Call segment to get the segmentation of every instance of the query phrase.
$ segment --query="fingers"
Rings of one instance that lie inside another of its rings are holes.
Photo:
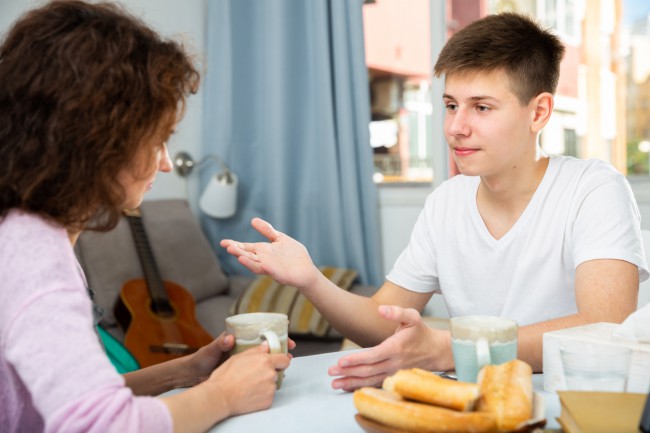
[[[280,232],[276,231],[271,224],[266,221],[259,218],[252,218],[251,225],[261,234],[266,237],[269,241],[273,242],[277,241],[280,236]]]
[[[227,252],[238,259],[239,263],[251,271],[257,274],[266,273],[257,254],[257,244],[249,243],[242,243],[224,238],[220,243],[222,247],[226,248]]]
[[[387,373],[389,369],[388,368],[387,363],[376,363],[378,364],[365,365],[353,366],[355,367],[342,368],[338,366],[333,366],[328,369],[328,374],[331,376],[358,377],[363,378],[367,377],[371,377],[380,374]]]
[[[350,377],[338,378],[332,381],[332,389],[340,389],[345,391],[350,392],[365,386],[381,386],[385,378],[389,376],[389,374],[378,374],[378,375],[367,377]]]
[[[379,363],[391,358],[391,353],[383,342],[379,345],[366,350],[341,357],[336,366],[330,368],[337,367],[341,369],[345,369],[361,365],[370,365]],[[343,375],[344,373],[339,374],[335,373],[333,375]]]
[[[221,351],[225,352],[229,351],[234,347],[235,341],[234,336],[231,334],[227,334],[224,332],[217,337],[218,343],[217,343]]]
[[[282,369],[286,368],[289,364],[291,357],[287,354],[280,353],[278,354],[271,354],[271,358],[274,365],[276,369]],[[242,353],[270,353],[268,342],[264,341],[262,343],[247,350]]]
[[[274,242],[278,240],[282,234],[282,233],[274,229],[271,224],[266,221],[259,218],[252,218],[251,224],[255,230],[256,230],[270,241]],[[220,241],[220,246],[227,249],[229,253],[234,255],[238,252],[242,253],[246,251],[250,251],[254,252],[254,248],[255,244],[249,243],[243,243],[230,239],[224,239]]]
[[[339,359],[338,364],[327,369],[330,376],[342,376],[332,381],[332,387],[335,389],[342,389],[348,391],[356,389],[362,386],[374,386],[381,385],[383,379],[397,370],[396,358],[390,344],[385,341],[381,344],[370,349],[345,356]]]
[[[284,370],[289,367],[291,359],[288,355],[282,354],[272,354],[271,356],[271,360],[276,371],[277,370]]]
[[[235,257],[237,257],[239,262],[250,270],[258,274],[266,272],[261,261],[261,255],[268,254],[268,243],[243,243],[227,239],[223,239],[220,243],[221,246],[226,248],[227,252]]]
[[[267,341],[263,341],[262,343],[247,350],[265,353],[270,353],[270,349]]]
[[[421,317],[418,311],[412,308],[404,308],[392,305],[380,305],[378,308],[379,315],[389,320],[400,323],[400,325],[407,326],[415,325],[421,322]]]
[[[219,395],[228,400],[231,408],[230,415],[252,412],[270,407],[276,391],[276,383],[278,376],[278,372],[287,368],[290,362],[286,355],[268,355],[268,346],[259,345],[231,358],[219,368],[214,371],[211,378],[222,390]]]
[[[221,247],[225,247],[229,254],[238,257],[243,256],[248,257],[253,260],[257,260],[257,249],[256,244],[252,243],[243,243],[228,239],[225,239],[220,242]]]
[[[238,257],[238,262],[252,272],[256,274],[264,274],[266,273],[262,265],[257,261],[245,256]]]

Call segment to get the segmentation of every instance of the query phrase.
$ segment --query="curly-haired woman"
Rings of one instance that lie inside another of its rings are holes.
[[[91,301],[72,249],[81,229],[108,230],[116,225],[122,209],[137,207],[158,173],[172,170],[165,143],[183,113],[185,97],[197,90],[200,76],[180,44],[163,39],[140,21],[112,4],[89,4],[78,1],[54,1],[25,14],[14,24],[0,47],[0,259],[0,423],[3,431],[128,432],[203,431],[228,416],[267,408],[273,400],[277,371],[289,366],[288,355],[270,355],[264,345],[224,360],[223,353],[233,347],[232,337],[222,336],[192,355],[120,376],[109,362],[94,331]],[[173,388],[195,385],[186,391],[163,398],[149,397]]]

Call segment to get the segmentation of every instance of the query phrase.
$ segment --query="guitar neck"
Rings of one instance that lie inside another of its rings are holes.
[[[125,212],[125,215],[128,221],[142,268],[144,276],[151,299],[160,302],[168,302],[168,297],[159,270],[154,257],[142,219],[141,215],[133,211]]]

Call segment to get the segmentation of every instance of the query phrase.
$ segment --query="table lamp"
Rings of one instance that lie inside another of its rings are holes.
[[[208,161],[214,161],[220,166],[221,171],[214,174],[210,179],[199,200],[199,206],[202,211],[213,218],[228,218],[234,215],[236,211],[238,178],[220,158],[213,154],[205,156],[197,164],[188,153],[181,151],[175,155],[173,161],[176,172],[182,177],[186,177],[190,175],[195,167],[200,168]]]

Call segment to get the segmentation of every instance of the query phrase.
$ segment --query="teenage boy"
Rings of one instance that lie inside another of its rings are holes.
[[[511,318],[520,323],[518,357],[531,365],[535,371],[542,371],[542,333],[599,321],[622,322],[636,307],[639,281],[649,277],[641,239],[639,212],[627,180],[608,163],[597,160],[585,161],[563,156],[547,157],[540,147],[537,138],[551,116],[564,48],[558,38],[526,16],[509,13],[484,17],[455,34],[444,47],[435,66],[436,76],[445,75],[443,102],[446,108],[444,128],[448,146],[461,174],[446,181],[428,197],[408,244],[377,293],[368,299],[338,289],[316,269],[303,245],[258,218],[251,223],[270,243],[242,243],[226,240],[220,243],[252,272],[267,274],[281,282],[298,287],[333,325],[347,337],[364,346],[376,346],[369,350],[344,356],[328,372],[336,377],[331,386],[347,390],[378,383],[401,367],[416,367],[443,372],[454,368],[449,332],[426,327],[419,314],[434,293],[441,293],[451,316],[486,314]]]

